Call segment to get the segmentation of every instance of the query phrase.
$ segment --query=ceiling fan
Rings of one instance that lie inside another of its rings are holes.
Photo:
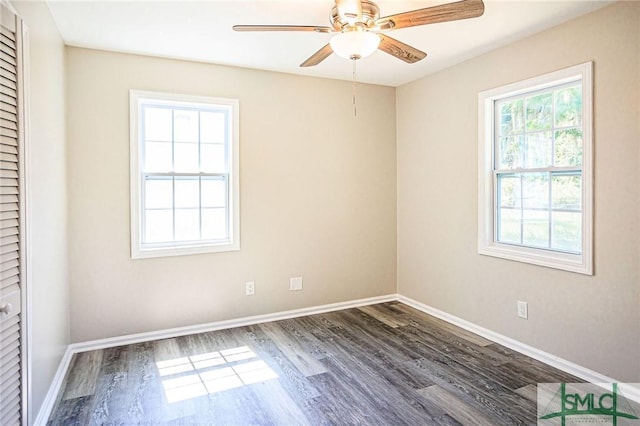
[[[463,0],[388,16],[380,17],[379,7],[373,2],[368,0],[335,0],[335,6],[331,9],[330,20],[331,26],[267,25],[236,25],[232,28],[236,31],[277,31],[337,33],[328,43],[302,63],[301,67],[315,66],[334,53],[345,58],[355,60],[368,56],[378,49],[408,63],[415,63],[426,57],[426,53],[381,33],[391,30],[443,22],[479,17],[484,13],[484,4],[482,0]]]

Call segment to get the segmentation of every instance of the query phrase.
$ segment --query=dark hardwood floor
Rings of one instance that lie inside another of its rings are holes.
[[[376,305],[274,322],[80,353],[74,356],[49,422],[53,425],[446,425],[536,425],[536,384],[542,382],[581,382],[577,378],[397,302]]]

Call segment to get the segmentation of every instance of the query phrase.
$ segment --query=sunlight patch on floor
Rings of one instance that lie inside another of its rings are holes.
[[[156,362],[157,369],[161,377],[166,377],[162,383],[168,403],[177,402],[227,390],[278,378],[277,374],[262,360],[247,346],[197,355]],[[173,378],[169,377],[191,371],[194,373]]]

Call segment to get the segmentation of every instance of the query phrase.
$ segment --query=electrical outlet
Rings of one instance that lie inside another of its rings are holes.
[[[293,291],[301,291],[302,289],[302,277],[293,277],[295,278],[290,278],[290,290]]]
[[[254,295],[255,293],[255,281],[245,282],[245,293],[247,296]]]
[[[517,301],[517,313],[518,317],[525,319],[528,319],[528,303],[523,301]]]

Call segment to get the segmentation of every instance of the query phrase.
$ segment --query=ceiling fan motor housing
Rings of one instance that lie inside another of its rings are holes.
[[[349,28],[354,26],[359,27],[364,27],[367,29],[375,27],[376,23],[380,16],[379,8],[375,3],[365,0],[361,1],[362,7],[362,16],[360,20],[355,16],[340,15],[337,6],[333,7],[331,13],[330,22],[333,28],[337,31],[341,31],[348,30]]]

